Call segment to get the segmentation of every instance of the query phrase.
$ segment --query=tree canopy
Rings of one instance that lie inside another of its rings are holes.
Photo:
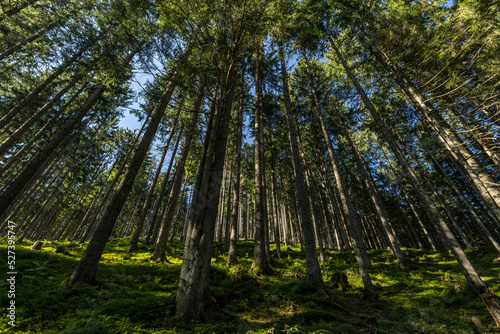
[[[280,244],[300,243],[305,255],[305,279],[326,296],[320,264],[327,261],[325,249],[336,249],[358,264],[366,300],[375,301],[380,297],[370,278],[370,250],[388,248],[403,272],[413,268],[403,249],[450,250],[473,291],[482,299],[496,324],[500,326],[500,301],[481,277],[465,250],[486,246],[500,253],[500,113],[498,104],[500,93],[500,20],[498,5],[485,1],[463,1],[227,0],[154,1],[150,0],[74,0],[70,1],[19,0],[0,3],[0,223],[3,232],[13,221],[18,239],[90,241],[80,261],[64,285],[95,284],[99,279],[97,269],[110,237],[130,238],[129,252],[137,251],[139,242],[156,247],[149,261],[167,262],[167,244],[177,238],[184,242],[183,260],[176,296],[176,312],[184,322],[209,319],[218,308],[209,294],[211,257],[214,253],[229,251],[228,267],[236,265],[239,239],[254,239],[252,275],[273,275],[273,260],[280,257]],[[131,130],[118,126],[126,111],[138,118],[142,128]]]

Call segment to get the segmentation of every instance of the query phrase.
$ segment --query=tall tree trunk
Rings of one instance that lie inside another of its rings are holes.
[[[289,246],[289,242],[292,233],[289,232],[289,228],[288,227],[289,225],[287,213],[287,207],[286,203],[287,203],[286,195],[284,192],[284,187],[282,182],[280,182],[279,185],[280,193],[282,194],[281,201],[281,222],[280,222],[282,226],[281,230],[283,231],[283,239],[285,246]]]
[[[248,240],[249,222],[250,209],[249,211],[248,197],[249,195],[248,188],[248,177],[246,177],[245,180],[246,185],[245,194],[245,211],[246,215],[245,215],[244,234],[245,242],[249,241]]]
[[[255,138],[254,144],[255,148],[255,217],[254,221],[255,227],[255,233],[254,256],[251,271],[256,274],[268,274],[271,272],[266,251],[266,230],[265,226],[266,222],[266,202],[264,185],[265,171],[265,167],[263,149],[263,144],[262,104],[262,88],[260,68],[260,59],[261,45],[257,45],[256,66],[256,75],[255,79],[256,83],[255,94],[255,130],[254,134]]]
[[[271,179],[272,204],[274,216],[274,237],[276,252],[276,257],[281,260],[281,248],[280,217],[281,219],[277,195],[277,191],[276,180],[275,176],[274,169],[271,169],[271,173],[272,181]]]
[[[166,142],[159,161],[157,169],[152,181],[148,192],[142,209],[139,215],[138,222],[134,233],[132,237],[129,245],[126,252],[131,252],[137,250],[137,246],[139,239],[141,233],[143,228],[145,219],[152,202],[155,187],[159,178],[166,154],[169,148],[171,140],[175,131],[181,109],[183,103],[181,102],[175,119]]]
[[[139,145],[130,164],[121,181],[114,193],[103,215],[91,240],[80,261],[68,281],[68,285],[75,285],[83,283],[90,283],[95,282],[95,276],[99,261],[105,246],[113,230],[117,219],[135,180],[135,178],[141,166],[149,148],[155,136],[157,129],[176,86],[182,69],[190,54],[194,41],[194,36],[189,42],[164,92]]]
[[[192,200],[192,191],[190,196],[188,192],[187,199],[187,203],[186,201],[187,208],[185,213],[185,217],[184,222],[182,234],[180,238],[180,242],[185,242],[185,237],[187,232],[189,213],[189,207],[191,206]],[[172,245],[172,241],[171,239],[171,243]]]
[[[229,165],[228,152],[226,152],[225,157],[224,167],[223,171],[222,188],[218,206],[219,210],[217,217],[216,228],[217,226],[217,247],[220,252],[222,245],[222,237],[224,221],[224,212],[225,208],[224,203],[226,199],[226,186],[228,183],[229,176],[228,165]]]
[[[234,84],[237,65],[238,44],[235,40],[230,46],[229,53],[226,58],[229,62],[226,73],[222,93],[222,98],[213,127],[207,130],[207,140],[211,141],[207,146],[199,173],[202,173],[196,192],[197,199],[194,205],[194,213],[189,221],[181,271],[176,297],[176,313],[181,316],[184,321],[199,320],[204,316],[204,311],[209,312],[213,303],[209,290],[209,275],[214,234],[222,176],[222,172],[227,144],[227,137],[234,93]]]
[[[444,170],[441,165],[429,151],[424,144],[424,149],[428,155],[432,160],[436,169],[440,171],[441,175],[443,175],[447,181],[452,190],[465,206],[476,222],[480,228],[481,232],[484,234],[486,241],[491,243],[500,255],[500,246],[499,242],[495,239],[489,230],[484,224],[481,218],[477,214],[475,210],[470,203],[462,194],[456,186],[454,182],[449,177]]]
[[[392,76],[399,87],[428,125],[432,128],[442,144],[446,148],[457,164],[461,168],[466,172],[476,187],[478,193],[498,220],[500,220],[500,189],[497,184],[479,162],[470,150],[437,110],[432,105],[409,79],[404,76],[396,66],[392,64],[389,58],[380,48],[369,46],[369,50]]]
[[[352,252],[344,230],[341,225],[343,223],[339,222],[343,219],[342,214],[339,213],[340,210],[332,197],[334,196],[331,192],[331,187],[327,185],[327,181],[325,176],[326,170],[323,165],[320,172],[321,180],[320,184],[322,191],[325,195],[327,200],[327,207],[330,214],[330,219],[331,223],[324,224],[329,228],[331,234],[335,235],[336,244],[340,252],[343,253],[347,252],[350,257],[350,260],[353,261]],[[345,244],[346,249],[343,248]]]
[[[317,192],[314,182],[312,173],[310,171],[306,163],[304,163],[305,167],[305,179],[307,188],[310,189],[310,202],[309,200],[312,221],[316,240],[316,244],[318,245],[319,255],[320,262],[325,262],[325,258],[324,245],[322,236],[323,236],[321,229],[321,223],[318,212],[317,205],[313,205],[312,203],[318,203]],[[305,156],[306,155],[302,154],[304,158],[305,162]]]
[[[300,214],[306,259],[306,281],[312,283],[323,283],[321,270],[319,264],[314,235],[314,230],[304,178],[304,174],[299,154],[298,143],[295,129],[295,125],[292,116],[292,110],[288,85],[288,76],[283,48],[281,44],[279,46],[279,56],[281,65],[282,87],[285,107],[287,116],[287,120],[295,177]]]
[[[205,95],[203,82],[202,80],[199,93],[191,117],[191,121],[188,128],[181,153],[178,161],[176,167],[169,196],[167,199],[167,206],[163,214],[160,225],[161,227],[154,252],[151,257],[151,260],[164,262],[167,258],[165,253],[170,229],[179,197],[183,177],[185,170],[185,165],[190,150],[191,142],[193,138],[198,118],[199,111]]]
[[[162,199],[169,194],[171,187],[167,188],[167,184],[170,178],[170,176],[177,152],[183,133],[184,128],[184,124],[182,124],[178,134],[174,148],[172,152],[168,167],[160,189],[157,196],[157,199],[152,211],[149,216],[150,224],[149,228],[146,234],[145,244],[148,245],[152,244],[156,241],[160,226],[160,222],[157,223],[158,217],[162,217],[167,202]],[[161,211],[160,210],[162,202],[166,202]],[[157,214],[160,212],[160,215]]]
[[[354,85],[363,102],[395,155],[405,174],[407,176],[420,200],[425,204],[423,207],[431,221],[436,225],[441,223],[446,224],[442,216],[434,203],[427,194],[421,185],[415,173],[411,167],[407,159],[403,155],[398,145],[394,136],[390,131],[370,101],[368,97],[354,75],[350,70],[348,66],[331,37],[329,37],[332,47],[335,51],[344,68]]]
[[[182,205],[184,200],[188,201],[187,194],[186,194],[188,186],[187,182],[188,178],[188,173],[185,173],[185,175],[183,183],[183,189],[180,196],[180,199],[177,212],[175,221],[175,225],[173,227],[171,236],[169,241],[170,245],[172,245],[175,237],[178,235],[178,232],[182,215]]]
[[[387,212],[383,203],[381,200],[370,173],[367,170],[357,150],[356,146],[352,140],[340,113],[334,107],[337,122],[338,122],[344,134],[344,136],[347,140],[355,159],[359,171],[364,182],[364,187],[367,189],[373,204],[376,210],[381,223],[389,242],[391,250],[401,269],[407,270],[406,259],[404,254],[401,249],[397,236],[393,233],[393,229],[390,222]]]
[[[217,96],[219,88],[218,82],[215,87],[212,99],[205,138],[200,163],[200,167],[204,167],[206,163],[206,159],[210,156],[210,152],[213,152],[215,140],[216,139],[211,137],[215,135],[215,129],[214,122],[216,122],[218,107],[219,102],[217,100]],[[199,169],[197,176],[193,189],[193,193],[191,203],[187,213],[188,219],[185,236],[190,235],[189,227],[190,229],[189,222],[193,220],[195,215],[199,196],[201,190],[201,186],[203,178],[203,172]]]
[[[241,159],[242,132],[243,124],[244,97],[245,89],[245,63],[243,59],[241,78],[242,77],[241,91],[240,96],[237,124],[236,143],[236,149],[234,161],[235,161],[233,199],[233,205],[231,223],[230,243],[227,263],[228,267],[231,267],[238,263],[237,254],[238,230],[240,205],[240,201]]]
[[[147,118],[141,128],[138,132],[132,144],[121,161],[121,163],[118,168],[110,184],[107,188],[107,190],[98,207],[95,212],[91,212],[82,219],[81,225],[85,226],[86,225],[88,226],[79,241],[82,245],[93,232],[95,224],[103,210],[106,206],[109,201],[114,190],[116,185],[120,179],[126,167],[130,157],[134,150],[149,119]],[[110,175],[114,169],[114,165],[113,167],[109,172]],[[86,224],[85,222],[87,218],[91,220]],[[115,164],[120,160],[118,158]],[[91,213],[95,213],[92,216]]]
[[[352,253],[352,249],[350,239],[347,233],[347,220],[349,219],[346,213],[342,212],[344,207],[339,201],[338,189],[333,185],[329,181],[327,186],[325,186],[329,193],[330,203],[335,210],[332,210],[336,216],[336,225],[344,244],[345,250],[350,260],[353,261],[355,260]],[[344,251],[343,247],[340,251]],[[335,166],[332,164],[333,168]],[[326,174],[326,171],[323,172]]]
[[[222,245],[222,252],[225,252],[228,248],[229,231],[231,223],[231,219],[232,207],[233,203],[232,202],[233,178],[234,166],[234,162],[235,161],[231,162],[231,166],[228,181],[229,187],[227,193],[227,199],[228,197],[227,203],[226,216],[225,223],[224,242]]]

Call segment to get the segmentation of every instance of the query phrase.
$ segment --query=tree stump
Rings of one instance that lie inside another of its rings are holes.
[[[36,241],[33,245],[31,249],[34,250],[41,250],[42,246],[43,246],[43,242],[39,241]]]
[[[349,285],[347,275],[341,272],[335,272],[332,276],[332,278],[327,282],[329,286],[330,286],[335,289],[339,288],[339,285],[342,289],[342,291],[347,291],[351,289],[351,286]]]

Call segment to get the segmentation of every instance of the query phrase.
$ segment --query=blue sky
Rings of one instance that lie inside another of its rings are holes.
[[[119,126],[121,127],[128,128],[132,130],[139,129],[142,125],[143,124],[139,123],[137,117],[131,114],[130,114],[128,110],[127,109],[124,113],[124,117],[120,119]],[[131,107],[134,108],[134,106]]]

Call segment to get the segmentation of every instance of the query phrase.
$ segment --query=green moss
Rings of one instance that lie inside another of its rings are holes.
[[[176,240],[168,257],[170,264],[149,263],[144,261],[150,257],[153,247],[141,246],[137,252],[127,253],[128,239],[112,239],[107,246],[98,270],[99,286],[60,287],[61,283],[67,279],[76,266],[86,246],[68,242],[46,242],[41,251],[32,251],[29,240],[16,246],[16,267],[23,277],[16,282],[16,332],[21,333],[264,333],[272,327],[280,333],[353,333],[366,332],[389,333],[473,333],[475,329],[484,332],[493,331],[493,321],[482,301],[471,293],[459,268],[449,253],[422,251],[410,249],[405,250],[411,259],[411,272],[401,271],[394,261],[386,261],[390,255],[388,250],[370,251],[374,266],[369,271],[381,301],[369,303],[360,300],[363,285],[355,264],[348,261],[346,256],[333,251],[326,251],[328,261],[321,265],[325,281],[335,272],[346,272],[352,290],[328,289],[329,298],[318,292],[316,286],[305,283],[303,278],[294,276],[293,271],[305,271],[304,255],[297,244],[282,248],[282,259],[273,261],[273,276],[250,276],[249,271],[252,262],[253,242],[240,242],[238,246],[239,264],[231,269],[226,267],[227,253],[212,259],[210,289],[219,309],[210,323],[181,324],[175,313],[174,300],[182,262],[183,245]],[[500,266],[494,248],[467,252],[483,278],[493,291],[500,292]],[[10,330],[6,316],[1,316],[0,331]],[[7,248],[0,245],[0,259],[7,260]],[[55,253],[55,249],[62,244],[68,254]],[[6,294],[0,294],[0,303],[5,306],[8,301]]]

